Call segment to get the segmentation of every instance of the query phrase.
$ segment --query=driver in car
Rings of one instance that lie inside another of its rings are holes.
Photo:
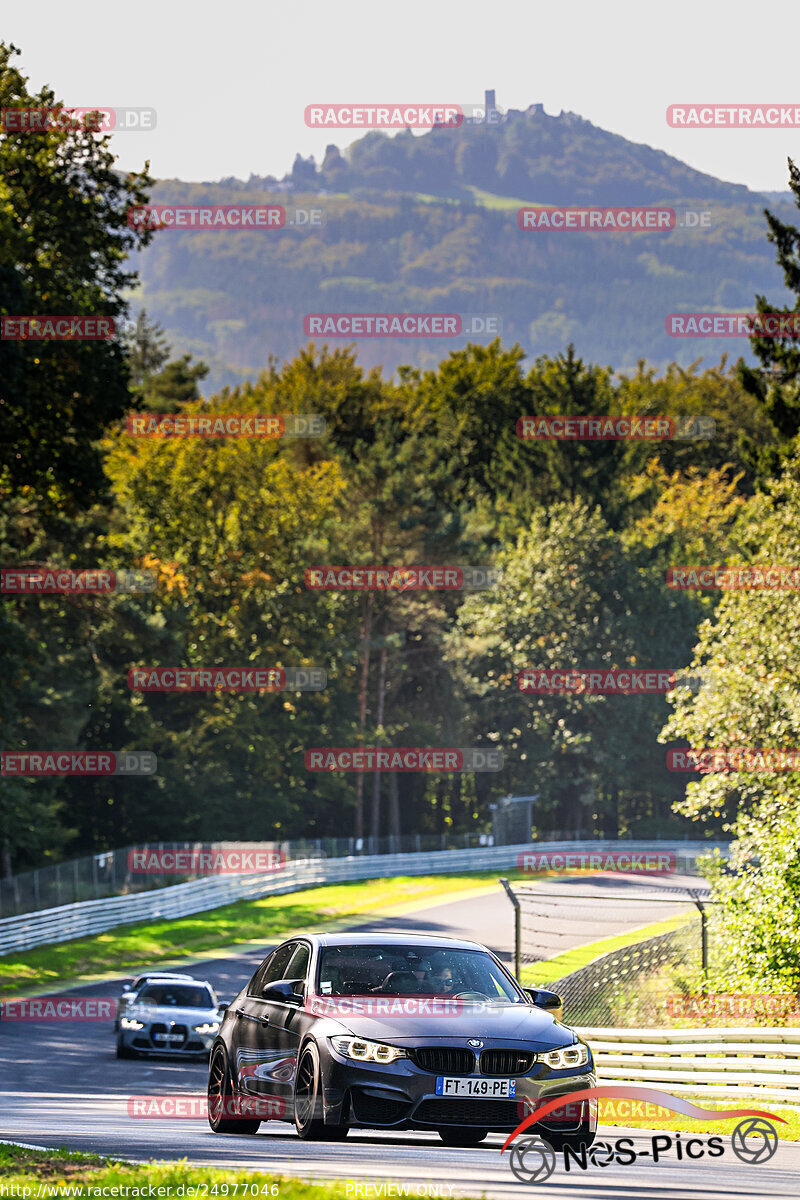
[[[441,959],[439,962],[432,965],[429,977],[436,993],[447,995],[453,994],[456,988],[456,981],[453,976],[452,968],[443,961]]]

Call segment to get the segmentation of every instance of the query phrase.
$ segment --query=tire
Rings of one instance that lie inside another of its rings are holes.
[[[319,1053],[314,1042],[308,1042],[303,1049],[298,1060],[294,1091],[294,1119],[298,1136],[303,1140],[316,1141],[332,1141],[343,1140],[349,1131],[349,1126],[325,1125],[322,1113],[322,1092]]]
[[[464,1127],[438,1128],[439,1136],[445,1145],[456,1147],[468,1147],[477,1145],[486,1139],[489,1129]]]
[[[118,1039],[116,1045],[116,1055],[117,1059],[131,1059],[135,1057],[135,1052],[125,1045],[122,1041]]]
[[[350,1127],[346,1125],[324,1125],[323,1140],[337,1142],[345,1140],[350,1132]]]
[[[209,1067],[207,1115],[210,1127],[214,1133],[230,1133],[244,1135],[252,1135],[257,1133],[262,1121],[252,1118],[238,1118],[224,1115],[225,1108],[229,1106],[233,1094],[231,1085],[226,1052],[221,1045],[214,1048],[211,1055]]]

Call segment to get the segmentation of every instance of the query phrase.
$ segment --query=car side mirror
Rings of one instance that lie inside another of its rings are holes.
[[[217,1008],[218,1012],[222,1015],[228,1010],[230,1004],[224,1003],[226,1004],[218,1003]]]
[[[303,995],[296,989],[303,987],[304,980],[295,980],[282,980],[271,983],[263,987],[262,994],[262,999],[293,1004],[301,1004]]]
[[[554,1016],[556,1020],[562,1020],[563,1016],[563,998],[555,992],[543,989],[524,989],[534,1005],[549,1012]]]

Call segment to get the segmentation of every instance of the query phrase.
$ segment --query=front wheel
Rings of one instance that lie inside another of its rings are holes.
[[[302,1051],[298,1064],[294,1090],[294,1116],[296,1129],[299,1137],[304,1140],[327,1141],[337,1141],[345,1139],[350,1129],[345,1125],[325,1125],[323,1117],[323,1108],[321,1074],[318,1049],[313,1042],[309,1042]]]
[[[116,1045],[116,1057],[119,1059],[130,1059],[135,1057],[135,1053],[126,1045],[122,1041],[118,1039]]]
[[[251,1135],[257,1132],[261,1124],[259,1119],[232,1117],[233,1103],[233,1096],[228,1069],[226,1053],[221,1046],[217,1046],[212,1053],[209,1070],[207,1101],[208,1124],[215,1133],[236,1133],[244,1135]]]
[[[478,1145],[488,1136],[488,1129],[478,1128],[439,1128],[438,1133],[445,1146],[466,1147]]]

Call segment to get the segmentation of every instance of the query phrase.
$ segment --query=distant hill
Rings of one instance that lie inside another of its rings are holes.
[[[789,193],[758,194],[694,170],[664,153],[604,131],[570,112],[551,117],[535,104],[524,112],[510,110],[499,124],[436,129],[425,135],[368,133],[344,154],[330,144],[321,166],[298,156],[288,176],[201,183],[161,180],[154,190],[153,203],[270,203],[326,210],[325,227],[260,231],[162,231],[139,259],[142,284],[134,299],[164,325],[177,352],[191,352],[211,363],[210,390],[251,377],[274,355],[291,358],[306,341],[302,317],[309,312],[447,312],[500,314],[505,344],[519,341],[529,355],[556,353],[573,340],[583,357],[625,370],[644,357],[655,365],[748,352],[747,342],[737,339],[674,340],[665,333],[665,316],[672,311],[749,309],[756,291],[782,302],[773,248],[765,241],[764,205],[793,219]],[[668,205],[683,218],[686,209],[710,212],[711,228],[644,232],[520,231],[515,217],[519,205]],[[357,339],[359,359],[366,366],[381,364],[390,371],[403,361],[431,367],[465,339]]]

